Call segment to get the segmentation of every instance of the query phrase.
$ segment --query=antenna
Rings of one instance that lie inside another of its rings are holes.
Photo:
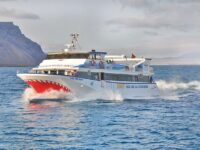
[[[68,47],[65,49],[66,52],[71,50],[75,50],[76,49],[76,45],[78,45],[79,49],[81,50],[81,49],[80,45],[78,41],[79,33],[73,33],[69,35],[72,37],[71,44],[68,44],[64,45]]]

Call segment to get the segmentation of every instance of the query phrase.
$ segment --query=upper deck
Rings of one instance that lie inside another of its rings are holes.
[[[92,72],[104,72],[118,74],[140,74],[151,75],[153,74],[153,70],[150,66],[150,59],[140,58],[128,58],[124,55],[109,55],[108,56],[106,52],[97,52],[93,50],[89,52],[68,52],[52,53],[48,54],[47,59],[44,60],[38,67],[33,69],[34,70],[42,71],[61,70],[65,71],[70,70],[76,70],[83,71],[87,72],[89,70]]]

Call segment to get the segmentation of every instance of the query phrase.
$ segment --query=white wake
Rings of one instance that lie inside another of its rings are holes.
[[[63,91],[50,90],[43,93],[37,93],[34,89],[30,88],[26,88],[22,96],[23,100],[28,101],[35,99],[45,99],[61,99],[66,100],[71,102],[88,101],[101,99],[104,100],[108,100],[121,101],[123,100],[122,96],[118,93],[114,93],[114,92],[110,90],[106,90],[96,91],[90,93],[86,93],[80,97],[76,97],[71,94],[69,94]]]
[[[158,88],[160,92],[160,98],[168,100],[180,100],[180,98],[199,93],[200,89],[200,81],[180,82],[182,81],[171,81],[160,80],[156,81]]]
[[[80,101],[85,101],[98,100],[102,100],[117,101],[123,101],[123,98],[120,93],[118,93],[108,89],[103,90],[105,89],[101,90],[102,91],[94,91],[90,93],[86,93],[86,94],[82,96],[75,100]]]
[[[170,81],[168,82],[163,80],[159,80],[155,82],[157,83],[157,85],[160,90],[185,90],[187,89],[200,91],[200,81],[194,81],[186,82]]]
[[[61,91],[50,90],[43,93],[38,93],[34,90],[31,88],[26,88],[22,96],[25,101],[28,101],[34,99],[64,99],[66,98],[68,94],[61,90]]]

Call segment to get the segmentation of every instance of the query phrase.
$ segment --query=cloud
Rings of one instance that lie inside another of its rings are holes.
[[[2,2],[3,3],[7,3],[20,1],[18,0],[0,0],[0,4]]]
[[[145,0],[117,0],[117,2],[118,2],[124,7],[141,7],[146,6],[152,4],[153,1]]]
[[[0,9],[0,16],[3,17],[17,19],[25,19],[36,20],[41,18],[36,14],[31,13],[22,11],[18,11],[14,9],[10,9],[2,7]]]
[[[186,24],[178,24],[175,22],[173,22],[173,18],[165,18],[161,17],[157,16],[159,17],[145,17],[141,18],[131,17],[125,17],[117,18],[107,21],[107,24],[112,25],[121,25],[122,27],[129,28],[151,28],[155,29],[162,28],[172,28],[181,29],[187,26]]]
[[[198,28],[200,24],[199,15],[200,17],[200,1],[198,0],[170,0],[166,1],[158,0],[117,0],[121,5],[123,9],[121,10],[124,12],[129,15],[113,18],[107,21],[106,24],[113,25],[118,25],[123,27],[134,28],[151,28],[155,29],[162,28],[167,28],[167,29],[171,28],[181,30],[186,30],[196,28]]]
[[[17,1],[15,0],[0,0],[0,2],[4,2],[11,1]]]
[[[159,4],[158,5],[160,4],[173,3],[183,4],[186,3],[200,3],[200,1],[198,0],[115,0],[118,2],[124,7],[144,7],[151,6],[151,7],[155,5],[155,4]]]
[[[155,16],[151,15],[140,17],[135,16],[131,17],[120,17],[108,20],[106,23],[106,24],[111,25],[115,25],[126,28],[130,28],[137,29],[135,28],[152,29],[173,29],[181,31],[187,31],[189,30],[198,28],[200,25],[200,20],[197,19],[199,15],[197,16],[192,16],[189,18],[183,18],[179,15],[162,14],[164,15],[159,15]]]

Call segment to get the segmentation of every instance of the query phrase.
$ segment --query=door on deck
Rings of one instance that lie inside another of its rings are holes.
[[[104,74],[103,72],[99,73],[100,76],[101,86],[103,89],[105,87]]]

